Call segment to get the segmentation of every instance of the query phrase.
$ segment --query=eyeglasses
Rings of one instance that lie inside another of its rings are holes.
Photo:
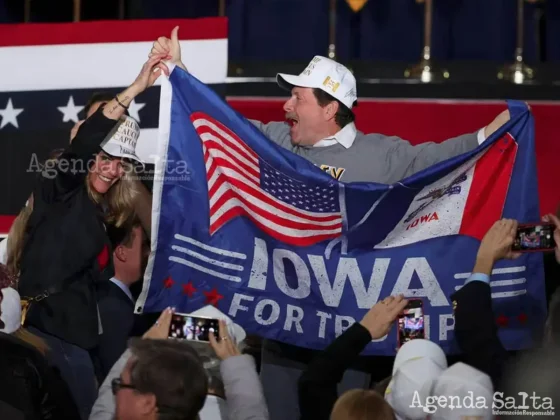
[[[116,395],[120,389],[136,389],[136,387],[135,386],[131,384],[127,384],[123,383],[121,378],[114,378],[111,382],[111,388],[114,395]]]

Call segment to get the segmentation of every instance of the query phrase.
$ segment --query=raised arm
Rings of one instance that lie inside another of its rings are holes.
[[[360,323],[355,323],[313,359],[301,376],[298,382],[298,394],[301,416],[301,420],[313,419],[318,420],[328,420],[338,397],[337,386],[342,379],[345,371],[349,368],[371,340],[381,338],[388,333],[397,317],[405,307],[408,301],[400,296],[391,296],[375,304],[366,314]]]
[[[132,84],[89,118],[79,127],[76,136],[68,147],[51,167],[45,169],[35,190],[36,197],[41,197],[43,201],[50,202],[74,189],[82,183],[87,175],[89,160],[95,157],[103,143],[117,127],[118,122],[134,98],[152,85],[162,72],[167,70],[161,62],[164,57],[160,55],[154,55],[144,64],[138,76]]]
[[[494,320],[490,282],[491,274],[495,263],[502,259],[516,259],[520,254],[512,252],[511,247],[515,238],[517,225],[517,221],[504,219],[496,222],[485,235],[479,248],[473,272],[462,288],[451,296],[454,306],[455,328],[455,338],[465,358],[465,362],[487,374],[492,378],[495,388],[500,386],[504,366],[507,359],[507,353],[499,339],[497,327]]]
[[[388,156],[390,156],[390,165],[401,169],[394,173],[400,178],[392,180],[394,182],[407,177],[426,168],[448,159],[468,152],[476,148],[482,143],[510,119],[509,111],[505,110],[496,117],[490,124],[476,132],[462,135],[446,140],[440,143],[430,142],[420,144],[413,146],[409,142],[396,137],[387,138],[392,142]]]

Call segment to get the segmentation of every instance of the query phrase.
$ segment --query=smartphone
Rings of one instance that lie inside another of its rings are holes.
[[[404,309],[397,319],[398,343],[399,348],[408,341],[419,338],[425,339],[423,302],[421,299],[409,299],[407,306]]]
[[[556,245],[554,235],[555,225],[551,224],[524,224],[518,226],[515,240],[511,250],[518,252],[539,252],[555,250]]]
[[[213,334],[218,340],[219,332],[219,320],[217,319],[202,317],[196,317],[179,313],[173,313],[168,336],[168,338],[181,339],[194,341],[209,342],[209,334]]]

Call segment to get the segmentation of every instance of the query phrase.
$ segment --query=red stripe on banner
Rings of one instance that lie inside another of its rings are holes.
[[[10,229],[12,224],[17,216],[18,215],[0,215],[0,234],[7,235]]]
[[[313,216],[304,212],[281,201],[260,189],[252,187],[236,179],[220,173],[217,181],[214,185],[213,191],[209,198],[211,198],[224,182],[231,192],[232,188],[241,200],[240,191],[255,198],[270,206],[275,208],[278,212],[282,211],[287,215],[301,218],[313,222],[330,222],[341,219],[340,214],[322,213],[317,213]],[[327,227],[315,225],[315,229],[327,229]],[[217,204],[220,200],[219,200],[211,207],[215,209]],[[272,218],[273,213],[268,212]],[[266,213],[261,215],[266,218]]]
[[[332,238],[338,237],[340,234],[333,234],[317,235],[309,237],[300,237],[296,238],[282,234],[277,231],[272,229],[255,219],[250,217],[242,207],[234,207],[222,215],[215,224],[220,224],[213,230],[216,231],[224,224],[228,221],[236,217],[242,216],[246,216],[261,230],[268,234],[272,237],[282,242],[298,246],[310,246]],[[210,231],[212,235],[214,232]]]
[[[245,204],[248,208],[268,221],[275,224],[289,229],[298,230],[324,230],[341,229],[343,224],[339,221],[335,224],[327,226],[318,226],[310,221],[306,223],[292,220],[277,213],[275,214],[263,209],[247,200],[243,195],[238,192],[231,189],[229,189],[224,193],[222,194],[212,207],[211,212],[214,208],[219,209],[231,199],[237,199]],[[325,222],[336,221],[341,218],[337,216],[331,216],[333,217],[320,221]],[[228,179],[222,181],[222,183],[228,183]]]
[[[215,150],[224,154],[236,163],[241,170],[246,172],[250,175],[258,179],[260,175],[258,171],[251,167],[246,164],[235,156],[233,154],[230,150],[222,146],[222,144],[212,140],[205,140],[203,144],[206,150],[210,151]],[[225,165],[226,159],[218,156],[212,155],[213,159],[217,160],[220,166]],[[232,169],[236,169],[235,167]]]
[[[246,146],[246,144],[233,141],[233,142],[224,136],[222,136],[210,127],[203,125],[196,128],[197,132],[201,137],[203,133],[204,134],[210,134],[216,137],[225,143],[232,148],[246,159],[251,162],[258,162],[258,155],[252,150]],[[227,128],[220,124],[216,122],[215,125],[216,125],[226,132],[230,132]],[[192,118],[198,113],[194,113],[191,117],[193,124],[198,120]],[[203,118],[199,119],[203,121],[207,121]]]
[[[507,132],[501,139],[495,142],[479,160],[476,164],[471,185],[464,210],[462,222],[459,233],[473,237],[481,240],[493,224],[501,218],[514,166],[518,146],[515,139]]]
[[[149,20],[123,20],[80,22],[74,23],[44,23],[4,24],[0,25],[0,46],[28,46],[82,44],[154,41],[161,36],[169,37],[172,29],[176,26],[180,26],[179,33],[179,40],[195,40],[228,39],[228,22],[226,17],[216,17],[214,18]]]

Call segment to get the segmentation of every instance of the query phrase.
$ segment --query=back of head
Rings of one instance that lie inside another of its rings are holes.
[[[415,339],[409,341],[402,346],[397,353],[393,367],[393,374],[390,382],[385,391],[385,398],[393,409],[397,417],[410,420],[418,420],[425,419],[427,414],[422,406],[424,401],[429,397],[434,383],[441,374],[447,367],[447,360],[444,352],[437,344],[425,339]]]
[[[331,420],[394,420],[395,416],[391,407],[383,398],[380,394],[372,390],[368,390],[354,389],[346,392],[338,398],[330,417]]]
[[[208,388],[208,381],[206,373],[200,360],[188,343],[176,340],[154,340],[132,339],[129,346],[135,358],[131,368],[131,381],[140,393],[155,395],[159,420],[195,420],[204,405]]]
[[[489,420],[494,418],[492,413],[493,393],[494,392],[492,382],[489,376],[482,372],[464,363],[459,362],[454,364],[443,373],[436,381],[432,392],[430,418],[432,420],[460,420],[466,418],[474,418],[478,420]],[[440,399],[444,396],[444,400]],[[445,400],[445,404],[441,403]]]

